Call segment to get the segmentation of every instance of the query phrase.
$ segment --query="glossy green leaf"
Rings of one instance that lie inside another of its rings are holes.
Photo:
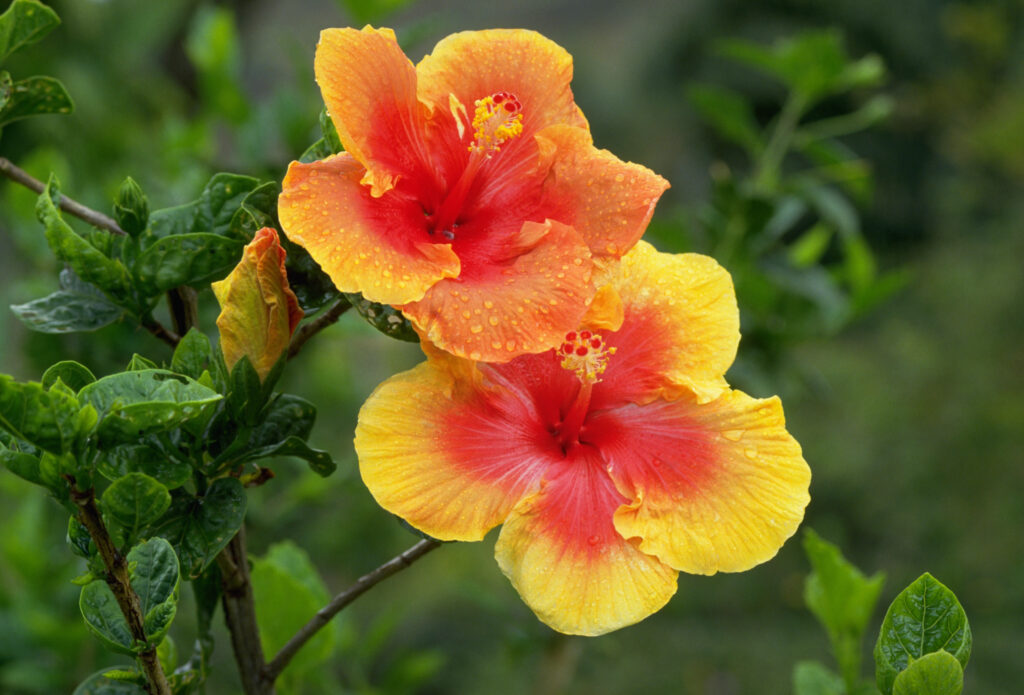
[[[281,242],[287,254],[286,261],[286,269],[290,285],[295,294],[303,311],[309,316],[340,296],[340,294],[328,276],[320,268],[305,249],[282,237]]]
[[[54,334],[95,331],[117,321],[124,315],[124,310],[111,302],[98,291],[82,293],[62,290],[26,303],[9,306],[15,315],[29,328],[38,332]]]
[[[62,390],[55,389],[45,390],[38,382],[18,383],[6,375],[0,375],[0,427],[18,438],[57,455],[70,446],[81,432],[80,428],[79,406],[74,397]]]
[[[173,495],[170,510],[150,529],[153,534],[165,538],[173,544],[181,561],[182,571],[190,578],[198,577],[241,527],[245,515],[246,499],[244,489],[239,481],[233,478],[222,478],[214,481],[204,495],[198,498],[179,490]]]
[[[883,572],[867,578],[854,566],[844,559],[838,547],[820,538],[811,528],[804,533],[803,545],[813,571],[806,579],[804,593],[806,604],[824,626],[828,634],[845,682],[849,685],[858,682],[860,671],[862,638],[875,607],[884,581]]]
[[[220,173],[212,177],[197,200],[185,205],[154,211],[150,216],[150,227],[156,239],[180,234],[209,233],[223,236],[229,234],[231,220],[248,195],[259,186],[259,180],[250,177],[225,173]]]
[[[964,670],[957,658],[948,652],[941,650],[911,661],[906,669],[897,675],[893,689],[893,695],[960,695],[963,689]]]
[[[966,667],[972,649],[972,636],[967,617],[955,594],[926,572],[900,593],[889,606],[874,650],[877,683],[884,695],[890,695],[897,675],[907,667],[911,660],[942,649],[953,655],[962,667]]]
[[[40,470],[40,460],[38,456],[11,448],[0,441],[0,463],[15,475],[34,484],[46,486]]]
[[[345,293],[345,297],[362,317],[375,328],[389,337],[408,342],[419,342],[419,337],[408,320],[398,310],[393,307],[369,301],[359,294],[351,293]]]
[[[230,376],[230,389],[227,397],[228,407],[238,421],[247,425],[255,425],[259,414],[263,408],[266,401],[266,396],[263,385],[258,374],[247,356],[243,355],[233,367]]]
[[[842,678],[820,663],[815,661],[801,661],[794,666],[793,677],[794,695],[847,695],[845,686]]]
[[[138,289],[147,296],[154,296],[178,286],[187,285],[199,288],[213,281],[222,279],[239,261],[244,245],[241,241],[211,233],[192,233],[170,236],[158,240],[144,249],[139,255],[134,267]]]
[[[73,391],[77,393],[80,389],[97,380],[93,374],[87,367],[73,360],[66,360],[54,364],[44,372],[41,381],[42,388],[49,388],[59,379]]]
[[[143,444],[126,444],[103,451],[97,467],[100,473],[110,480],[114,481],[130,473],[142,473],[158,481],[169,490],[179,487],[191,478],[192,468],[189,462],[176,457],[172,458],[159,449]]]
[[[104,668],[85,679],[75,690],[71,695],[147,695],[147,690],[133,682],[109,678],[106,674],[110,673],[113,669],[109,668]]]
[[[109,293],[116,294],[123,292],[129,283],[127,271],[119,261],[112,260],[72,230],[70,226],[63,220],[55,203],[55,197],[59,195],[59,184],[52,174],[44,191],[39,197],[36,206],[36,214],[45,227],[46,238],[58,259],[69,264],[79,278]]]
[[[171,370],[197,380],[209,368],[213,361],[213,352],[209,338],[196,328],[191,328],[181,339],[176,347],[172,359]]]
[[[130,372],[135,371],[143,371],[157,369],[158,365],[154,362],[136,353],[135,352],[126,366],[124,371]]]
[[[175,552],[169,543],[163,538],[152,538],[132,548],[127,557],[131,575],[131,584],[139,598],[147,641],[151,644],[158,644],[166,634],[176,613],[179,578],[179,564]]]
[[[69,520],[66,539],[72,551],[77,555],[85,559],[89,559],[96,554],[97,550],[94,542],[86,528],[76,517],[72,516]]]
[[[171,497],[166,487],[157,480],[143,473],[131,472],[113,482],[102,495],[101,501],[104,514],[125,529],[131,538],[136,538],[141,529],[160,518],[170,505]]]
[[[722,137],[741,146],[755,156],[764,146],[759,125],[749,102],[739,94],[724,88],[708,85],[693,85],[687,90],[687,95],[705,121]]]
[[[328,452],[312,448],[301,438],[293,436],[277,444],[261,448],[248,452],[242,460],[249,461],[276,456],[293,456],[305,460],[312,470],[325,478],[335,471],[337,466]]]
[[[13,83],[10,74],[5,71],[0,71],[0,110],[1,112],[11,97],[13,90]]]
[[[118,653],[133,655],[134,641],[126,620],[110,587],[101,579],[97,579],[82,587],[79,602],[79,607],[88,628],[109,649]]]
[[[0,63],[12,53],[39,40],[57,26],[60,22],[58,15],[52,10],[36,0],[14,0],[0,18]]]
[[[249,441],[249,445],[256,448],[274,445],[294,436],[304,440],[308,439],[316,419],[316,408],[311,402],[291,394],[280,394],[268,405],[261,415],[261,422],[254,430]]]
[[[305,551],[289,541],[272,545],[265,557],[253,559],[251,577],[262,646],[265,653],[274,655],[329,599],[328,592]],[[287,675],[296,675],[327,660],[334,648],[335,635],[333,630],[321,630],[296,656],[288,668]]]
[[[277,200],[280,193],[280,187],[277,182],[272,181],[260,185],[248,193],[232,217],[228,227],[230,235],[247,243],[258,230],[264,227],[277,227]]]
[[[297,160],[303,163],[308,163],[324,159],[332,155],[331,147],[326,138],[321,137],[309,146],[300,156]]]
[[[107,443],[134,442],[144,433],[166,430],[194,418],[203,417],[221,396],[211,389],[185,376],[164,370],[150,369],[141,371],[125,372],[105,377],[82,389],[79,395],[80,401],[93,405],[100,416],[99,437]]]
[[[0,126],[20,119],[38,115],[53,114],[70,114],[74,109],[74,105],[62,83],[55,78],[44,76],[36,76],[14,82],[10,87],[10,93],[0,110]]]

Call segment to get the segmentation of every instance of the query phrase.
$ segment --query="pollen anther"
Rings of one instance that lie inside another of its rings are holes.
[[[578,333],[574,331],[566,334],[564,341],[557,352],[561,367],[573,371],[579,380],[583,383],[598,383],[607,366],[609,356],[616,352],[616,347],[606,347],[604,340],[600,335],[589,331],[582,331]]]
[[[523,117],[521,104],[515,96],[506,92],[500,92],[475,101],[475,108],[472,124],[474,129],[473,142],[469,147],[470,152],[480,152],[489,157],[498,151],[505,142],[519,136],[523,129]]]

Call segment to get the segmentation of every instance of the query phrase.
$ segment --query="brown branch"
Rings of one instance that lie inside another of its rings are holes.
[[[190,329],[198,324],[198,314],[197,293],[193,288],[186,286],[181,286],[167,291],[167,298],[175,332],[180,336],[184,336]]]
[[[294,358],[300,351],[306,342],[317,333],[335,323],[352,305],[344,298],[339,298],[333,305],[310,322],[300,325],[292,339],[288,351],[288,359]]]
[[[223,596],[222,601],[226,621],[230,634],[234,653],[245,695],[270,695],[274,693],[273,681],[261,678],[265,663],[256,616],[246,548],[244,525],[219,555],[217,559],[222,575]]]
[[[173,348],[177,346],[180,341],[180,336],[164,327],[160,322],[151,317],[144,317],[141,321],[142,326],[153,335]]]
[[[115,220],[104,214],[91,209],[77,202],[62,193],[57,203],[62,210],[99,228],[105,229],[117,235],[125,235],[126,233]],[[45,184],[15,165],[4,157],[0,157],[0,172],[12,180],[40,194],[45,190]]]
[[[424,539],[394,558],[358,579],[353,585],[333,598],[328,604],[314,615],[281,649],[263,669],[263,679],[271,684],[277,678],[303,646],[338,613],[361,595],[380,582],[408,567],[414,562],[442,544],[440,541]]]
[[[131,586],[129,570],[125,561],[111,540],[96,503],[94,490],[80,491],[72,484],[71,496],[79,510],[78,518],[88,531],[95,544],[106,569],[106,580],[125,618],[134,640],[143,643],[147,642],[139,597]],[[157,657],[156,648],[138,654],[138,660],[142,667],[148,683],[147,690],[151,695],[171,695],[170,686]]]

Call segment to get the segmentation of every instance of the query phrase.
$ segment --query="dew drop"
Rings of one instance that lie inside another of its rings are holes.
[[[758,453],[756,448],[747,448],[744,452],[745,456],[750,459],[753,459],[757,457]]]
[[[474,334],[478,334],[483,331],[483,326],[481,325],[474,325],[470,327],[470,331]]]
[[[741,439],[745,432],[744,430],[727,430],[722,432],[722,436],[728,440],[733,442],[738,441]]]

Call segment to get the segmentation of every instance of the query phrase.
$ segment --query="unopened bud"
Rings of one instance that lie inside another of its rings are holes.
[[[149,212],[148,201],[140,186],[131,177],[127,177],[119,189],[114,204],[114,217],[123,230],[134,237],[138,235],[145,230],[148,222]]]

